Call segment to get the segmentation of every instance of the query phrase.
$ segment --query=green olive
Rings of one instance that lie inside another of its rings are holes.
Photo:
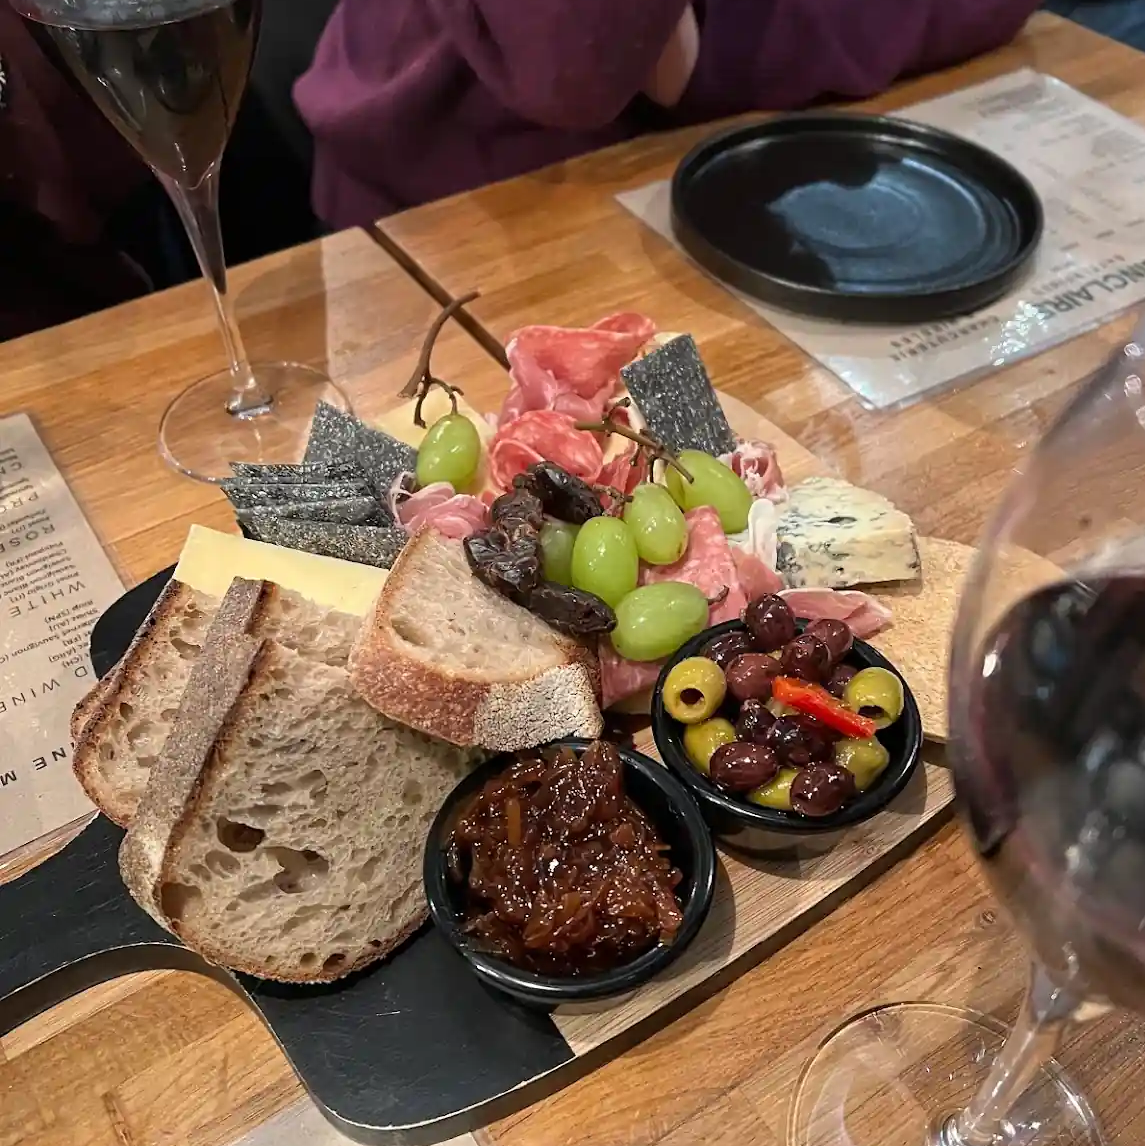
[[[835,761],[854,775],[857,789],[862,792],[869,788],[886,768],[890,758],[887,748],[875,737],[865,739],[842,739],[834,745]]]
[[[714,662],[705,657],[697,656],[683,660],[673,667],[667,677],[663,691],[663,704],[669,715],[684,724],[697,724],[711,718],[723,703],[726,693],[726,680],[722,669]]]
[[[749,792],[746,797],[748,801],[763,807],[784,811],[793,811],[790,792],[792,784],[799,772],[796,768],[782,767],[768,783]]]
[[[716,717],[697,724],[687,725],[684,730],[683,741],[686,754],[697,770],[707,775],[711,757],[719,747],[736,740],[736,732],[734,726],[728,719]]]
[[[853,711],[874,720],[877,729],[883,729],[896,721],[902,714],[905,702],[902,680],[893,673],[879,667],[869,667],[857,672],[845,686],[842,699],[845,705]]]

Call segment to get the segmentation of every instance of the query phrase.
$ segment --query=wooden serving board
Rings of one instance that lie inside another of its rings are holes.
[[[390,960],[330,987],[284,987],[212,968],[152,922],[129,898],[120,881],[116,859],[122,831],[100,817],[61,853],[0,891],[0,1035],[73,994],[132,971],[167,967],[202,972],[234,990],[261,1015],[324,1116],[345,1136],[367,1143],[439,1143],[505,1116],[551,1093],[643,1039],[785,944],[912,849],[947,818],[954,790],[939,747],[928,743],[913,781],[888,810],[855,829],[827,854],[785,862],[749,863],[722,855],[714,902],[704,927],[686,953],[663,976],[628,997],[583,1009],[562,1007],[551,1013],[526,1010],[485,987],[430,925]],[[120,657],[171,571],[166,571],[132,590],[100,620],[92,637],[92,659],[100,676]],[[723,399],[737,432],[774,442],[789,482],[824,471],[812,455],[741,403]],[[650,732],[637,737],[638,747],[652,750]],[[896,660],[908,678],[909,649]]]

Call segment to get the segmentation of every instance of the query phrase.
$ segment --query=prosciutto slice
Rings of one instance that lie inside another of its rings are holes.
[[[424,525],[429,525],[442,535],[451,539],[460,540],[489,525],[490,515],[488,505],[478,497],[456,493],[449,482],[431,483],[412,495],[401,489],[395,489],[391,495],[391,502],[397,521],[411,536]]]
[[[488,447],[488,462],[491,479],[500,490],[511,489],[513,478],[535,462],[548,460],[590,483],[597,483],[603,464],[603,448],[594,434],[575,429],[575,419],[567,414],[551,410],[530,410],[501,425]]]
[[[845,622],[857,638],[865,639],[876,634],[891,622],[892,614],[889,608],[867,593],[857,590],[835,590],[828,588],[800,588],[783,590],[779,594],[791,608],[797,618],[805,620],[834,619]]]
[[[757,440],[743,440],[732,453],[721,456],[720,460],[729,466],[743,480],[754,497],[780,503],[787,499],[787,491],[783,475],[779,465],[776,450],[770,443]]]
[[[502,426],[531,410],[548,410],[563,413],[575,420],[599,421],[605,407],[618,389],[619,373],[655,333],[655,324],[644,315],[628,312],[611,315],[584,329],[537,325],[521,328],[511,336],[505,350],[510,364],[511,388],[502,408],[498,422]]]

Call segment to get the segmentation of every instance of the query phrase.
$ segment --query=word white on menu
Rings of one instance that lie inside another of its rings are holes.
[[[123,591],[119,578],[27,415],[19,414],[0,420],[0,873],[20,856],[49,845],[94,811],[71,770],[70,718],[73,708],[94,683],[88,642],[95,620]]]

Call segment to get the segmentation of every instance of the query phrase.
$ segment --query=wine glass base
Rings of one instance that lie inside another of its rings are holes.
[[[1009,1031],[996,1019],[967,1010],[930,1003],[902,1003],[876,1008],[853,1019],[829,1035],[802,1073],[792,1105],[787,1138],[787,1146],[965,1146],[953,1129],[953,1117],[968,1105],[987,1075]],[[1012,1111],[1005,1132],[990,1146],[1108,1146],[1089,1103],[1056,1062],[1047,1063]]]
[[[231,374],[225,371],[194,383],[173,400],[161,419],[159,434],[160,453],[171,466],[190,478],[216,484],[232,476],[231,462],[270,464],[301,462],[317,403],[321,400],[346,411],[351,405],[343,392],[320,371],[298,363],[252,363],[251,368],[258,385],[272,398],[269,404],[241,415],[229,412],[228,405],[234,394]]]

